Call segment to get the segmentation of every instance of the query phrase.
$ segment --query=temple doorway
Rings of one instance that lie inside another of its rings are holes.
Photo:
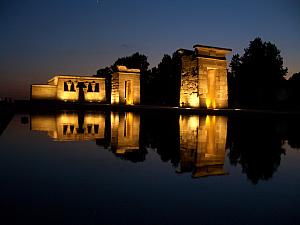
[[[216,69],[208,69],[208,74],[207,87],[208,89],[206,103],[207,108],[216,108],[216,95],[215,97],[216,89]]]
[[[125,90],[125,104],[131,104],[129,105],[133,104],[132,91],[133,93],[132,88],[132,82],[130,80],[126,80],[124,85],[125,89],[124,92]]]

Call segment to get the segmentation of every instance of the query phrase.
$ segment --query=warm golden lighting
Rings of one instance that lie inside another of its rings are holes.
[[[118,71],[116,72],[112,75],[112,79],[111,102],[113,104],[121,104],[132,105],[139,104],[140,102],[140,70],[136,69],[129,69],[124,66],[117,66]]]
[[[106,102],[105,78],[94,77],[90,76],[65,76],[59,75],[54,77],[47,82],[49,84],[37,85],[31,85],[31,100],[53,100],[70,101],[74,102],[77,101],[100,102]]]
[[[228,104],[227,70],[227,65],[225,56],[232,50],[228,49],[222,48],[200,45],[194,45],[195,50],[193,55],[190,51],[180,50],[182,66],[181,71],[180,101],[180,107],[206,108],[210,109],[221,108],[226,108]]]
[[[111,140],[112,149],[118,154],[125,154],[126,152],[130,152],[139,150],[139,143],[140,121],[140,116],[131,112],[121,113],[123,114],[119,113],[112,112],[111,115],[111,128],[112,142]]]
[[[216,107],[216,103],[215,99],[212,103],[212,108],[215,109]]]
[[[35,131],[47,131],[49,136],[58,141],[70,141],[89,140],[93,140],[97,139],[104,138],[105,126],[105,115],[100,113],[87,113],[83,114],[73,113],[63,113],[51,116],[43,115],[31,115],[31,129]]]
[[[199,107],[199,99],[197,95],[193,94],[194,95],[191,95],[188,101],[189,102],[189,106],[193,107],[197,108],[195,107]]]
[[[209,105],[208,103],[207,108],[216,108],[216,103],[215,105],[216,98],[215,100],[216,90],[216,69],[208,68],[207,70],[208,76],[207,74],[208,79],[207,88],[208,88],[207,99],[209,99]]]
[[[211,99],[207,98],[206,101],[206,108],[212,108],[210,107],[211,105]]]
[[[182,115],[179,120],[180,130],[180,151],[181,157],[180,161],[181,171],[184,171],[192,165],[194,166],[193,176],[197,177],[215,175],[221,175],[225,174],[223,167],[224,162],[225,158],[225,150],[227,131],[227,118],[219,116],[208,116],[204,117],[198,116],[190,116]]]

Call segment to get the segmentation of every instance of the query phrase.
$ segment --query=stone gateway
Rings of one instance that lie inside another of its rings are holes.
[[[177,52],[181,55],[181,61],[182,65],[181,70],[180,104],[181,107],[206,108],[228,108],[228,96],[227,73],[227,67],[226,54],[230,53],[231,49],[216,47],[201,45],[193,45],[194,50],[179,49]]]

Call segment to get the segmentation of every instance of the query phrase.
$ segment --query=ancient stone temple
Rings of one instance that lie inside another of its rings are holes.
[[[226,108],[228,105],[228,96],[227,73],[227,69],[226,54],[230,53],[231,49],[201,45],[193,45],[194,50],[179,49],[178,52],[181,56],[182,67],[181,72],[180,104],[181,107],[210,108]]]
[[[83,102],[95,102],[106,103],[107,91],[105,87],[106,78],[102,77],[88,76],[80,76],[58,75],[47,81],[47,84],[35,84],[31,85],[31,100],[49,100],[60,101]],[[125,66],[117,66],[117,71],[112,75],[111,84],[111,104],[121,104],[134,105],[140,103],[140,69],[129,69]]]
[[[140,70],[138,69],[129,69],[125,66],[117,66],[117,72],[113,73],[111,83],[112,86],[111,91],[111,103],[114,104],[120,104],[135,105],[140,103]]]
[[[99,78],[91,76],[76,76],[56,75],[46,83],[48,84],[35,84],[31,85],[31,100],[50,100],[73,101],[77,101],[102,102],[106,102],[105,78]]]

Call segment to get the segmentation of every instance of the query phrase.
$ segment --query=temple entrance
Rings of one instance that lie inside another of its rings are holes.
[[[86,88],[85,84],[83,83],[85,82],[78,82],[77,89],[78,87],[78,101],[85,101],[84,90],[84,88]]]
[[[215,94],[216,90],[216,69],[208,69],[208,75],[207,86],[208,90],[207,94],[206,103],[207,108],[216,108],[216,98]]]
[[[132,83],[129,79],[127,82],[126,80],[124,85],[125,89],[125,104],[133,104],[132,91],[132,84],[130,83]]]

